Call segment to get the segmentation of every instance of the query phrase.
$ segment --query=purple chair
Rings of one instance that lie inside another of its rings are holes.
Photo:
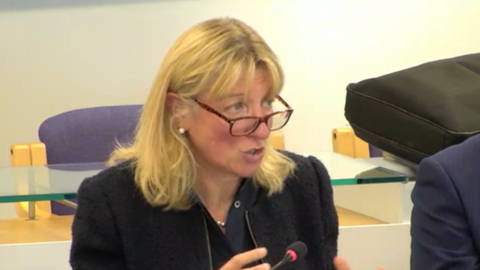
[[[45,144],[48,164],[61,164],[82,163],[105,162],[118,143],[128,143],[133,139],[138,120],[142,109],[142,105],[125,105],[123,106],[108,106],[80,109],[65,112],[47,119],[40,125],[38,132],[40,141]],[[75,213],[75,209],[60,203],[52,201],[51,209],[53,214],[60,215],[71,215]],[[76,199],[71,201],[76,203]]]

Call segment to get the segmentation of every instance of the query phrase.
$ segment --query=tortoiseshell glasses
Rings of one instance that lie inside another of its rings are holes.
[[[205,104],[196,99],[193,100],[202,108],[206,110],[211,113],[216,115],[230,124],[230,134],[233,136],[246,136],[252,133],[259,127],[261,123],[265,123],[271,132],[272,131],[278,130],[284,127],[288,122],[294,110],[287,103],[287,102],[277,95],[276,99],[287,108],[285,110],[277,111],[262,117],[250,116],[241,117],[232,119],[227,117],[216,110]]]

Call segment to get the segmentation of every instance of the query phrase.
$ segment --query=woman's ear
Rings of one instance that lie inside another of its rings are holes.
[[[178,128],[183,128],[184,130],[188,130],[187,124],[188,126],[187,116],[187,112],[185,104],[181,97],[178,94],[169,92],[166,97],[166,107],[168,111],[169,114],[174,118],[173,120],[175,124]]]
[[[177,115],[180,111],[182,108],[182,102],[180,97],[176,93],[168,92],[166,98],[166,106],[169,114],[172,115]]]

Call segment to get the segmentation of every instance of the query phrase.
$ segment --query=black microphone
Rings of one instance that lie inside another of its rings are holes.
[[[307,253],[308,251],[306,244],[300,241],[297,241],[288,246],[284,257],[281,261],[271,268],[271,270],[275,270],[287,263],[296,261],[303,258]]]

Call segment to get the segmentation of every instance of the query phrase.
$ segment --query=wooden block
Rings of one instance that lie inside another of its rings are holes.
[[[31,163],[33,165],[43,165],[47,164],[47,159],[46,148],[45,144],[41,142],[36,142],[38,143],[30,143],[29,146],[30,147]]]
[[[11,147],[11,167],[19,166],[46,165],[46,149],[44,143],[29,143],[27,144],[13,144]],[[51,217],[51,205],[50,201],[42,201],[40,202],[35,202],[35,206],[36,216],[40,218]],[[17,203],[14,203],[15,210],[19,218],[23,218],[24,219],[28,217],[28,202],[21,202]],[[13,175],[14,178],[27,178],[31,176],[25,171],[15,171]]]
[[[354,135],[353,130],[349,127],[345,127],[341,128],[337,128],[333,129],[332,134],[332,139],[333,151],[336,153],[354,158],[355,156]]]
[[[15,166],[29,166],[31,165],[31,161],[30,148],[29,144],[14,144],[11,146],[10,153],[10,162],[12,167]]]
[[[370,156],[369,144],[357,137],[358,136],[353,135],[354,137],[354,141],[353,139],[354,145],[354,153],[355,153],[354,157],[357,158],[369,158]]]
[[[357,137],[351,127],[343,127],[341,128],[337,128],[333,129],[332,134],[332,139],[333,151],[340,154],[354,158],[369,158],[370,156],[369,144]]]
[[[271,140],[272,146],[276,149],[281,150],[285,150],[285,146],[284,137],[283,133],[277,132],[273,132],[271,135]]]

